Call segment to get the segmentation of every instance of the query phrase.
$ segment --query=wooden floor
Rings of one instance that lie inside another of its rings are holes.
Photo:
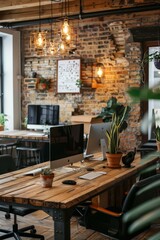
[[[37,232],[38,233],[44,235],[46,240],[53,240],[53,222],[50,216],[49,216],[45,213],[42,211],[37,211],[33,213],[24,217],[18,217],[18,222],[20,227],[24,227],[24,226],[33,224],[36,226]],[[111,239],[99,233],[95,232],[91,230],[86,230],[85,228],[78,225],[77,222],[76,218],[72,218],[71,221],[71,240],[107,240]],[[150,236],[154,233],[160,231],[160,225],[158,224],[154,224],[150,229],[150,230],[142,234],[135,238],[133,239],[136,240],[147,240],[149,236]],[[13,220],[13,216],[10,220],[6,220],[4,216],[4,212],[0,212],[0,228],[11,229],[12,222]],[[26,238],[25,238],[23,239],[28,239]]]

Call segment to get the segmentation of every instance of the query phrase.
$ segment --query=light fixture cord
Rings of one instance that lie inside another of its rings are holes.
[[[39,0],[39,32],[41,32],[41,0]]]
[[[67,2],[67,14],[69,18],[69,0]]]
[[[53,11],[52,4],[52,0],[51,3],[51,42],[53,38],[52,31],[53,31],[52,24]]]
[[[67,5],[66,0],[65,1],[65,19],[67,16]]]

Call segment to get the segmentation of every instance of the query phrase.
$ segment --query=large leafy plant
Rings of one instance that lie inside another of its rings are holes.
[[[6,121],[8,121],[7,114],[1,113],[0,114],[0,125],[4,126]]]
[[[120,139],[120,133],[127,128],[128,124],[127,123],[128,116],[131,109],[129,106],[124,106],[123,104],[119,103],[115,97],[112,97],[112,98],[108,100],[107,105],[108,106],[104,107],[98,117],[100,117],[102,118],[104,122],[111,122],[111,126],[110,131],[106,130],[106,134],[108,141],[108,152],[111,153],[115,154],[116,153],[119,151]]]
[[[142,228],[149,223],[151,224],[155,222],[155,220],[159,219],[160,209],[160,200],[159,196],[156,197],[149,201],[138,206],[134,209],[134,212],[130,211],[126,217],[128,218],[132,218],[132,219],[136,216],[135,220],[136,219],[129,230],[131,234],[132,233]],[[148,101],[149,100],[160,100],[160,89],[159,84],[151,88],[146,87],[138,88],[130,88],[128,89],[128,93],[134,102],[139,102],[142,100]],[[160,138],[160,128],[158,125],[155,129],[155,132],[156,138],[159,142]],[[153,232],[153,235],[147,240],[156,240],[160,239],[160,233],[154,234]],[[142,124],[148,126],[149,124],[148,119],[144,117]],[[148,173],[154,169],[155,171],[155,166],[151,166],[147,169]],[[151,152],[156,156],[156,153],[159,158],[159,152]],[[144,157],[143,161],[147,160]],[[158,179],[158,184],[160,184],[160,182]]]
[[[155,129],[155,134],[156,140],[160,142],[160,127],[158,125]]]

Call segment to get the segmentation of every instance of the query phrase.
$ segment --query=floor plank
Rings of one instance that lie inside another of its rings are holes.
[[[18,217],[18,223],[20,227],[23,227],[30,224],[34,224],[36,227],[38,233],[43,235],[45,236],[45,240],[53,240],[53,222],[50,216],[48,216],[45,212],[41,211],[37,211],[33,213],[24,217]],[[77,220],[75,217],[71,219],[71,240],[110,240],[110,238],[92,230],[86,229],[82,227],[77,224]],[[154,224],[149,230],[144,233],[141,234],[137,237],[133,239],[136,240],[147,240],[149,236],[150,236],[154,233],[160,231],[160,225],[156,224]],[[13,217],[6,221],[4,212],[0,212],[0,228],[11,229],[13,218]],[[27,238],[23,238],[25,239],[27,240]],[[14,238],[9,238],[12,239]]]

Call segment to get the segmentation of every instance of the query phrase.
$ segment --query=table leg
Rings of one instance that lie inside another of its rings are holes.
[[[72,215],[72,209],[54,209],[52,213],[51,214],[53,218],[54,222],[54,240],[70,240],[70,219]]]

